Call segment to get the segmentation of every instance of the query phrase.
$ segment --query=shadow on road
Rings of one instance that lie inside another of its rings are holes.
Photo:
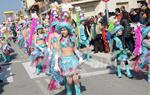
[[[11,61],[14,59],[16,59],[18,54],[16,53],[15,53],[11,55]]]
[[[133,79],[138,80],[139,80],[145,79],[146,81],[147,77],[146,73],[142,72],[136,72],[132,70],[131,69],[132,76],[133,74]],[[115,74],[116,76],[116,67],[114,66],[108,66],[107,69],[110,69],[110,73],[108,74]],[[128,76],[126,74],[126,70],[122,70],[122,74],[126,76]]]
[[[132,73],[134,77],[134,79],[139,80],[145,79],[146,81],[147,77],[147,74],[143,72],[138,72],[132,71]]]
[[[64,89],[64,90],[54,95],[66,95],[66,89]],[[85,91],[86,91],[86,87],[81,84],[83,83],[80,83],[81,91],[81,93]],[[72,87],[73,93],[73,95],[75,95],[75,89],[76,88]]]
[[[0,69],[1,67],[0,72],[0,80],[4,81],[2,82],[0,82],[0,95],[4,92],[4,87],[10,83],[11,82],[7,79],[10,77],[16,75],[11,73],[11,67],[10,69],[11,63],[10,62],[17,57],[17,54],[13,52],[15,51],[13,49],[11,53],[9,56],[10,56],[10,60],[7,62],[0,62]]]
[[[4,92],[4,86],[8,85],[10,83],[0,83],[0,95]]]

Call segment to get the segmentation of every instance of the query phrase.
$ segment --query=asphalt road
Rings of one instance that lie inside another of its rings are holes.
[[[113,67],[111,67],[112,63],[109,60],[109,54],[104,54],[101,53],[97,54],[92,54],[92,58],[90,61],[84,62],[86,63],[82,66],[81,75],[81,85],[82,95],[150,95],[150,84],[147,83],[145,79],[147,77],[143,74],[134,74],[135,78],[133,79],[129,79],[125,76],[124,75],[121,79],[117,78],[114,72],[115,72]],[[0,77],[3,77],[5,83],[0,84],[0,95],[65,95],[64,87],[59,90],[53,92],[49,92],[47,88],[49,82],[51,77],[46,76],[45,74],[40,74],[38,77],[35,73],[35,69],[34,66],[30,66],[30,63],[27,56],[23,53],[21,49],[20,49],[14,44],[12,44],[15,51],[14,55],[17,55],[15,59],[10,62],[10,64],[4,65],[3,68],[3,74],[0,74]]]

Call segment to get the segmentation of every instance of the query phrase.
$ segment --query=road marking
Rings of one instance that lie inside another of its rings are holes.
[[[36,82],[38,86],[41,90],[44,95],[50,95],[50,92],[49,94],[48,89],[45,89],[45,85],[44,87],[40,80],[36,80],[35,82]]]
[[[44,77],[48,77],[44,74],[46,73],[41,73],[40,75],[36,75],[35,70],[35,66],[31,66],[30,64],[32,63],[29,62],[25,62],[21,64],[23,64],[23,66],[31,79],[39,78]],[[89,76],[93,76],[94,73],[94,75],[98,73],[98,75],[101,74],[106,74],[110,72],[111,71],[106,70],[102,70],[94,72],[92,72],[86,73],[89,71],[86,71],[84,67],[82,67],[81,72],[83,74],[80,74],[84,77],[88,75],[89,73]],[[89,67],[96,68],[100,68],[110,66],[107,64],[102,63],[98,63],[94,64],[93,62],[91,63],[85,63],[91,66]],[[99,64],[101,65],[98,65]]]
[[[7,66],[2,66],[2,73],[0,73],[0,78],[2,78],[2,80],[6,83],[10,83],[14,82],[13,77],[13,72],[12,74],[10,65],[5,65]]]
[[[81,68],[81,73],[85,73],[88,72],[84,69],[86,68]]]
[[[9,68],[6,70],[10,71],[10,72],[9,76],[10,75],[7,79],[7,83],[8,82],[10,83],[14,81],[13,78],[13,73],[11,71],[10,65]]]
[[[21,63],[23,61],[19,60],[15,60],[11,61],[11,63]]]
[[[81,78],[84,78],[88,77],[95,76],[103,74],[108,74],[114,72],[113,70],[112,72],[109,68],[108,70],[98,71],[93,72],[85,73],[80,74]]]
[[[98,60],[92,59],[88,60],[90,61],[85,61],[85,65],[86,64],[92,68],[96,68],[94,69],[99,68],[108,68],[106,67],[111,66],[111,64],[107,64],[102,62]]]
[[[50,80],[51,79],[45,79],[45,80],[49,85]]]
[[[40,75],[36,75],[35,70],[36,70],[35,66],[31,66],[31,64],[30,66],[31,62],[26,62],[22,63],[23,65],[23,66],[31,79],[43,77],[48,77],[44,74],[46,73],[41,73]]]

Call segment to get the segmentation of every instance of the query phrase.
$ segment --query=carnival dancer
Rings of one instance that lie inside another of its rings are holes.
[[[23,27],[24,27],[23,31],[24,43],[24,47],[23,45],[24,51],[24,52],[29,54],[28,40],[29,34],[29,29],[30,21],[25,21]]]
[[[2,43],[2,50],[3,54],[2,55],[4,59],[4,62],[8,62],[12,59],[10,59],[11,48],[9,43],[8,42],[8,32],[7,27],[3,27],[2,32],[3,30],[2,34],[3,32],[3,35],[1,39]]]
[[[132,59],[135,59],[132,65],[134,71],[138,72],[139,70],[139,65],[138,67],[139,63],[138,61],[141,55],[142,51],[142,31],[141,33],[142,29],[143,26],[139,23],[131,23],[130,25],[132,28],[133,34],[135,34],[135,46],[133,47],[135,47],[133,52],[134,58]]]
[[[55,30],[54,32],[50,34],[49,39],[49,46],[47,46],[51,48],[47,48],[51,50],[47,50],[50,52],[49,58],[50,56],[50,65],[49,63],[50,67],[50,71],[52,76],[52,78],[48,86],[49,90],[56,90],[61,86],[59,85],[63,85],[64,79],[60,74],[60,72],[56,72],[54,69],[54,68],[57,63],[55,62],[58,62],[56,58],[57,56],[56,55],[58,50],[58,46],[60,38],[60,36]],[[58,22],[54,22],[52,23],[53,27],[54,29],[55,27],[56,26]]]
[[[36,61],[36,74],[38,75],[42,72],[44,60],[45,54],[45,52],[47,48],[46,42],[45,39],[46,41],[46,36],[44,30],[43,31],[43,26],[41,25],[37,25],[36,30],[36,32],[34,36],[34,42],[35,46],[34,50],[31,54],[31,59],[35,61]]]
[[[86,19],[83,13],[80,13],[81,9],[79,8],[77,8],[77,14],[80,15],[80,19],[78,24],[77,24],[79,29],[78,33],[79,31],[78,36],[79,40],[77,41],[79,41],[78,46],[78,48],[86,48],[86,49],[88,52],[90,48],[89,43],[89,41],[85,34],[85,23]],[[89,51],[86,55],[86,59],[89,60],[90,58],[90,56]],[[91,37],[90,35],[88,36]],[[91,33],[87,33],[89,34]]]
[[[61,74],[60,76],[60,72],[56,72],[54,69],[54,68],[57,63],[55,62],[58,62],[56,58],[58,56],[56,56],[58,49],[59,39],[60,41],[60,35],[59,35],[57,31],[56,33],[55,27],[59,22],[59,20],[58,22],[60,14],[59,9],[59,7],[57,3],[53,3],[55,4],[52,4],[52,8],[50,16],[51,17],[50,22],[51,22],[50,26],[50,30],[48,42],[48,46],[49,58],[49,64],[48,64],[50,68],[47,68],[50,70],[51,74],[52,77],[48,86],[48,88],[50,91],[55,90],[56,90],[62,86],[59,86],[63,84],[63,82],[64,78],[63,78]]]
[[[146,26],[148,27],[144,27],[142,30],[142,39],[143,37],[142,44],[142,52],[138,61],[135,62],[138,62],[140,69],[141,70],[147,73],[147,80],[149,84],[150,82],[150,72],[149,68],[150,69],[150,30],[150,26]],[[148,67],[148,69],[147,68],[145,67],[149,66]]]
[[[17,31],[17,42],[19,47],[22,48],[23,48],[24,44],[24,38],[22,33],[23,29],[23,22],[21,20],[19,23],[19,27]]]
[[[0,51],[1,56],[1,60],[5,63],[5,62],[9,62],[11,59],[10,55],[11,51],[11,49],[10,45],[6,42],[4,37],[0,37],[0,47],[1,53]]]
[[[83,60],[82,56],[81,56],[79,51],[77,50],[76,46],[75,42],[76,43],[74,34],[72,32],[72,27],[69,23],[65,22],[60,22],[56,27],[57,31],[61,33],[62,37],[61,36],[59,47],[60,47],[59,49],[61,53],[60,59],[61,57],[59,64],[58,63],[59,62],[55,62],[58,64],[56,64],[54,68],[56,71],[60,71],[65,78],[66,76],[67,81],[66,85],[67,93],[66,95],[72,95],[72,85],[74,81],[74,83],[76,95],[81,95],[80,85],[79,78],[80,65],[82,64]],[[58,59],[58,52],[57,52],[55,57],[56,57],[57,61]]]
[[[124,27],[120,25],[119,25],[115,27],[114,32],[114,33],[113,37],[114,35],[113,40],[113,53],[114,53],[113,57],[114,61],[116,58],[117,64],[117,75],[120,79],[122,76],[121,69],[120,65],[122,64],[120,63],[124,63],[126,68],[126,73],[129,78],[132,78],[132,75],[129,68],[128,59],[127,61],[128,58],[127,53],[128,55],[128,50],[126,50],[123,43],[124,43],[123,33]]]
[[[3,37],[1,35],[0,40],[0,62],[6,62],[7,60],[5,55],[3,51]]]
[[[58,35],[55,31],[54,33],[55,29],[55,27],[57,24],[59,20],[60,12],[60,7],[56,1],[55,3],[53,3],[51,4],[50,19],[50,26],[48,30],[49,30],[48,33],[47,40],[48,48],[47,52],[46,57],[48,61],[49,62],[45,65],[47,65],[46,70],[46,74],[49,75],[50,75],[51,71],[51,67],[52,69],[51,64],[52,60],[51,62],[52,58],[51,60],[51,55],[55,55],[55,52],[51,52],[56,50],[56,45],[57,41],[54,41],[53,43],[53,37],[55,40],[58,39]],[[54,49],[51,48],[52,46],[53,48]],[[54,48],[53,46],[54,43]]]
[[[27,40],[28,45],[29,55],[31,55],[31,54],[34,50],[35,44],[34,39],[34,35],[36,31],[37,21],[38,17],[36,13],[35,12],[31,14],[32,18],[30,26],[30,28],[28,38],[28,42]],[[30,63],[34,63],[35,61],[36,60],[31,60],[32,62]],[[32,56],[29,57],[32,59]]]

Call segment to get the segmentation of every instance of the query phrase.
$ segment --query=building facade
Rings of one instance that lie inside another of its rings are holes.
[[[50,3],[57,1],[59,3],[69,3],[73,5],[74,7],[78,6],[82,7],[81,8],[84,12],[86,16],[92,16],[98,14],[100,12],[104,12],[106,7],[105,8],[105,3],[101,0],[26,0],[27,7],[29,11],[33,11],[32,10],[36,11],[40,14],[47,10],[48,10],[49,7],[48,7]],[[126,10],[129,11],[130,11],[131,8],[138,8],[140,5],[140,3],[146,1],[146,0],[110,0],[107,4],[108,5],[108,9],[110,12],[114,12],[116,8],[120,8],[121,6],[125,6]],[[150,3],[150,0],[147,0],[148,3],[149,1]]]

